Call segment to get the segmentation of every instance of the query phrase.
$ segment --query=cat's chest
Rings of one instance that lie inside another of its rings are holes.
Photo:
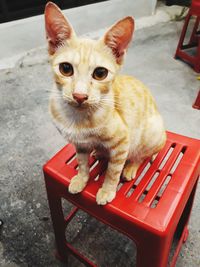
[[[74,128],[69,128],[62,131],[62,133],[67,140],[71,143],[76,144],[78,144],[85,147],[94,147],[98,145],[99,143],[99,136],[101,133],[102,129],[101,127],[91,128],[80,128],[72,127]]]

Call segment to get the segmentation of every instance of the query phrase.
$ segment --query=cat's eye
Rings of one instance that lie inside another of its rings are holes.
[[[60,63],[59,66],[59,71],[60,71],[62,75],[69,77],[73,75],[74,72],[73,67],[70,63],[66,62],[62,62],[64,63]]]
[[[102,67],[97,67],[94,71],[92,77],[97,80],[103,80],[107,77],[108,73],[108,70],[106,68]]]

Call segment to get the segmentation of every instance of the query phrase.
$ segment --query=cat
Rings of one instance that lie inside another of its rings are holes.
[[[48,2],[45,8],[45,17],[46,35],[48,43],[48,50],[55,80],[55,85],[50,97],[49,107],[52,118],[57,127],[64,137],[75,146],[79,165],[78,174],[72,178],[68,189],[70,193],[75,194],[81,192],[85,187],[89,178],[88,156],[94,149],[98,155],[108,157],[108,164],[103,185],[98,191],[96,197],[97,204],[104,205],[112,201],[115,197],[121,174],[128,181],[134,178],[140,165],[145,159],[153,156],[164,146],[166,139],[166,134],[162,118],[158,111],[154,100],[148,89],[138,80],[132,77],[119,74],[128,46],[131,41],[134,29],[134,18],[126,17],[112,26],[100,40],[92,40],[77,37],[72,27],[59,8],[53,2]]]

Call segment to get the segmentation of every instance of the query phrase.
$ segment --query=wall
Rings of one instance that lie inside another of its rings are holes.
[[[125,16],[130,15],[136,18],[152,15],[157,0],[112,0],[99,3],[65,10],[64,13],[74,26],[75,30],[78,34],[84,34],[104,28],[109,26],[119,19]],[[39,15],[31,18],[14,21],[7,23],[0,24],[0,34],[1,38],[0,51],[0,61],[1,67],[12,64],[12,61],[16,61],[24,53],[30,50],[46,44],[44,28],[44,15]]]

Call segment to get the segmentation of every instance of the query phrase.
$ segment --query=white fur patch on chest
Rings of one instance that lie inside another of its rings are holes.
[[[61,130],[62,134],[69,142],[74,144],[81,145],[81,147],[85,147],[92,148],[98,146],[100,142],[98,137],[102,130],[102,127],[90,128],[84,128],[78,129],[74,127],[70,127],[72,128],[66,128]]]

